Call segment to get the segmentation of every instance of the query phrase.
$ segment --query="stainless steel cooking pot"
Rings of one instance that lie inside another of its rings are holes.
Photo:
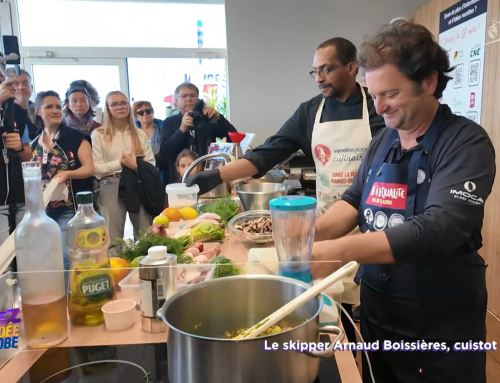
[[[319,314],[323,305],[322,297],[314,298],[284,319],[280,324],[291,326],[291,330],[274,335],[244,340],[221,339],[226,331],[250,327],[311,287],[302,282],[289,278],[265,275],[243,275],[245,276],[228,277],[205,282],[179,292],[170,298],[158,312],[158,316],[169,326],[168,343],[168,373],[170,383],[268,383],[312,383],[318,375],[319,361],[318,356],[332,356],[334,343],[343,338],[343,331],[334,326],[319,327]],[[320,331],[337,335],[328,351],[314,353],[282,350],[282,345],[291,342],[318,342]],[[279,345],[279,351],[264,351],[265,340],[269,346],[276,341]]]

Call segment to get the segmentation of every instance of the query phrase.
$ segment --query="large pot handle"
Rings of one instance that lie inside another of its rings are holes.
[[[316,357],[331,357],[335,351],[333,350],[337,342],[343,341],[345,334],[343,330],[336,326],[331,325],[327,325],[319,328],[319,332],[322,333],[333,334],[337,336],[332,340],[330,345],[327,350],[321,351],[312,351],[306,352],[309,356]]]

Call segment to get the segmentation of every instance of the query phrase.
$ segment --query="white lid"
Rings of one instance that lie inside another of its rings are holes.
[[[181,194],[198,194],[200,190],[198,185],[194,185],[189,187],[184,183],[173,183],[175,184],[170,184],[166,186],[166,193]]]
[[[148,249],[148,258],[151,259],[157,260],[166,259],[167,257],[167,247],[165,246],[155,246]]]

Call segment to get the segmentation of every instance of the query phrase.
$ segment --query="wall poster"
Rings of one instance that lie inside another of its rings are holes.
[[[448,52],[451,66],[455,68],[451,75],[453,79],[449,81],[442,97],[441,102],[448,105],[455,114],[464,116],[480,124],[481,120],[481,108],[482,100],[486,33],[487,29],[487,0],[463,0],[440,13],[439,34],[439,44]]]

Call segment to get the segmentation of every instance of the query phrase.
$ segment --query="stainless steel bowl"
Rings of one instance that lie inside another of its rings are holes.
[[[270,210],[253,210],[238,214],[229,221],[228,225],[230,230],[235,234],[241,237],[242,239],[250,241],[254,243],[266,243],[272,241],[273,237],[272,233],[263,234],[246,233],[240,230],[235,227],[242,224],[247,220],[254,220],[262,218],[271,218]]]
[[[291,189],[291,185],[276,183],[249,183],[241,182],[236,185],[234,189],[238,195],[244,210],[246,211],[253,210],[270,210],[269,201],[275,198],[287,195]]]
[[[312,383],[317,377],[319,366],[319,360],[316,356],[332,356],[335,342],[343,337],[342,331],[334,326],[319,327],[319,314],[324,303],[321,295],[312,299],[285,318],[280,324],[292,326],[291,330],[268,336],[243,340],[221,339],[225,332],[250,327],[307,290],[310,286],[294,279],[272,276],[243,275],[212,280],[178,292],[167,301],[158,314],[169,327],[167,347],[168,351],[168,367],[169,381],[173,383],[216,383],[227,382],[250,383],[260,382],[287,383]],[[313,351],[309,353],[294,351],[265,351],[263,346],[266,340],[269,345],[276,341],[280,346],[290,342],[319,342],[319,332],[328,332],[336,335],[328,351],[321,352]]]
[[[285,181],[286,177],[286,172],[282,170],[276,169],[272,169],[263,176],[259,178],[250,178],[243,181],[246,183],[281,183]]]

